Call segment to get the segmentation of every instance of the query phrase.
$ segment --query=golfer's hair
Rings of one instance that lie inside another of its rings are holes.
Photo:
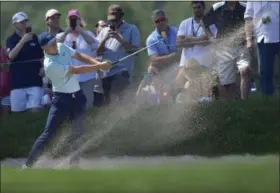
[[[198,3],[200,3],[205,9],[205,2],[203,1],[191,1],[191,5]]]

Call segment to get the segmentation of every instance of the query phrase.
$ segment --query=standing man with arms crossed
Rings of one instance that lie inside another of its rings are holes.
[[[44,65],[46,76],[52,81],[53,89],[53,100],[46,123],[44,131],[35,142],[27,160],[23,168],[32,167],[36,161],[43,148],[47,145],[54,136],[57,130],[66,118],[70,118],[72,122],[72,133],[71,142],[72,150],[76,150],[78,147],[80,138],[83,133],[83,124],[85,117],[85,111],[86,99],[80,87],[79,82],[74,74],[79,74],[86,73],[98,70],[107,70],[112,66],[106,62],[101,63],[90,57],[84,54],[79,53],[62,43],[57,43],[55,37],[51,34],[47,34],[40,39],[40,44],[44,50],[45,54]],[[71,66],[70,64],[73,58],[92,65]],[[76,164],[79,160],[78,154],[77,156],[70,160],[70,164]]]
[[[205,46],[209,44],[210,40],[209,35],[202,24],[202,20],[204,15],[205,7],[205,1],[192,1],[191,4],[193,11],[194,16],[189,18],[182,21],[179,27],[177,38],[177,46],[183,47],[181,56],[180,67],[177,74],[176,81],[177,93],[184,92],[184,88],[186,83],[188,84],[188,81],[186,77],[187,71],[186,67],[187,67],[189,63],[200,65],[203,69],[207,69],[211,63],[212,59],[211,52]]]
[[[263,94],[269,96],[274,94],[275,90],[273,81],[274,75],[274,71],[275,57],[278,53],[280,59],[280,35],[279,26],[280,22],[279,18],[280,2],[278,1],[264,1],[256,2],[248,1],[244,17],[246,21],[245,26],[246,37],[247,43],[247,47],[251,52],[254,44],[253,34],[255,36],[258,48],[260,81],[261,89]]]

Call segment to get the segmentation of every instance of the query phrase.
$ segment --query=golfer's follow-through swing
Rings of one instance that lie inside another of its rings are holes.
[[[32,167],[45,147],[55,135],[59,127],[65,119],[69,118],[72,122],[72,134],[70,140],[72,151],[79,147],[81,137],[83,133],[83,124],[84,120],[86,99],[79,85],[79,80],[73,75],[78,74],[91,72],[97,70],[107,70],[111,68],[111,64],[108,62],[100,62],[86,55],[78,53],[71,48],[61,43],[57,43],[55,38],[52,34],[47,34],[39,40],[45,54],[44,67],[46,76],[50,79],[53,85],[53,99],[44,130],[35,142],[32,148],[28,158],[23,168]],[[74,58],[90,65],[76,66],[74,67],[70,65],[72,60]],[[70,160],[70,164],[75,164],[80,160],[78,155]]]
[[[56,42],[56,37],[50,34],[47,34],[39,40],[45,54],[44,65],[45,74],[51,81],[53,85],[53,101],[48,116],[44,130],[35,142],[31,150],[26,162],[23,166],[23,168],[28,168],[33,166],[47,144],[52,140],[61,124],[68,118],[70,118],[72,125],[72,134],[70,140],[71,149],[74,151],[78,148],[81,143],[81,137],[84,131],[83,124],[85,117],[85,109],[86,99],[79,85],[79,80],[73,75],[78,74],[86,73],[98,70],[107,71],[112,67],[112,64],[116,64],[126,59],[143,51],[149,47],[145,47],[129,55],[111,63],[107,61],[103,62],[99,62],[93,58],[83,54],[78,53],[74,50],[64,44]],[[90,65],[76,66],[70,66],[73,57],[74,58]],[[70,159],[70,164],[77,164],[80,156],[76,155]],[[156,44],[163,40],[166,36],[166,34],[162,32],[162,39],[152,45]]]

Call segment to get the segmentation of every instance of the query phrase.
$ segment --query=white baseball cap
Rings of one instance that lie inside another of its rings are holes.
[[[57,10],[55,9],[51,9],[47,11],[45,16],[45,20],[46,20],[50,17],[57,14],[60,15],[62,14]]]
[[[17,13],[13,15],[12,20],[12,24],[17,23],[19,23],[23,21],[28,19],[28,17],[26,13],[22,12],[17,12]]]

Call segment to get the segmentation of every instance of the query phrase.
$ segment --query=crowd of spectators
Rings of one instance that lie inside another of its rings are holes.
[[[152,13],[151,22],[155,28],[147,38],[146,42],[148,58],[148,69],[136,93],[137,102],[157,104],[162,103],[183,102],[187,100],[210,101],[217,99],[248,99],[253,83],[250,75],[252,70],[252,52],[258,52],[258,58],[260,90],[265,96],[272,96],[275,92],[273,79],[274,73],[274,65],[276,55],[280,56],[279,17],[280,3],[275,1],[259,2],[222,1],[214,3],[208,10],[204,1],[190,1],[193,13],[191,17],[184,19],[178,27],[171,24],[164,10],[156,10]],[[45,75],[42,63],[44,54],[38,42],[40,38],[49,33],[56,36],[58,42],[63,43],[79,52],[95,58],[100,61],[115,61],[132,53],[140,48],[140,33],[136,25],[126,22],[124,11],[120,5],[114,4],[108,7],[107,19],[99,20],[91,30],[86,30],[86,23],[80,12],[76,9],[69,10],[66,17],[67,28],[63,29],[60,22],[63,13],[55,9],[48,10],[45,15],[46,30],[40,34],[34,34],[28,15],[23,12],[15,13],[12,18],[12,25],[15,31],[6,39],[6,46],[1,46],[0,87],[0,101],[2,113],[31,111],[36,112],[52,103],[52,84]],[[77,75],[81,88],[85,94],[87,101],[87,108],[97,107],[122,102],[127,103],[135,97],[125,92],[130,88],[136,56],[134,55],[116,64],[107,72],[99,71]],[[73,58],[72,64],[77,66],[86,64]],[[229,36],[233,36],[233,42],[226,41]],[[237,33],[238,29],[242,33]]]

